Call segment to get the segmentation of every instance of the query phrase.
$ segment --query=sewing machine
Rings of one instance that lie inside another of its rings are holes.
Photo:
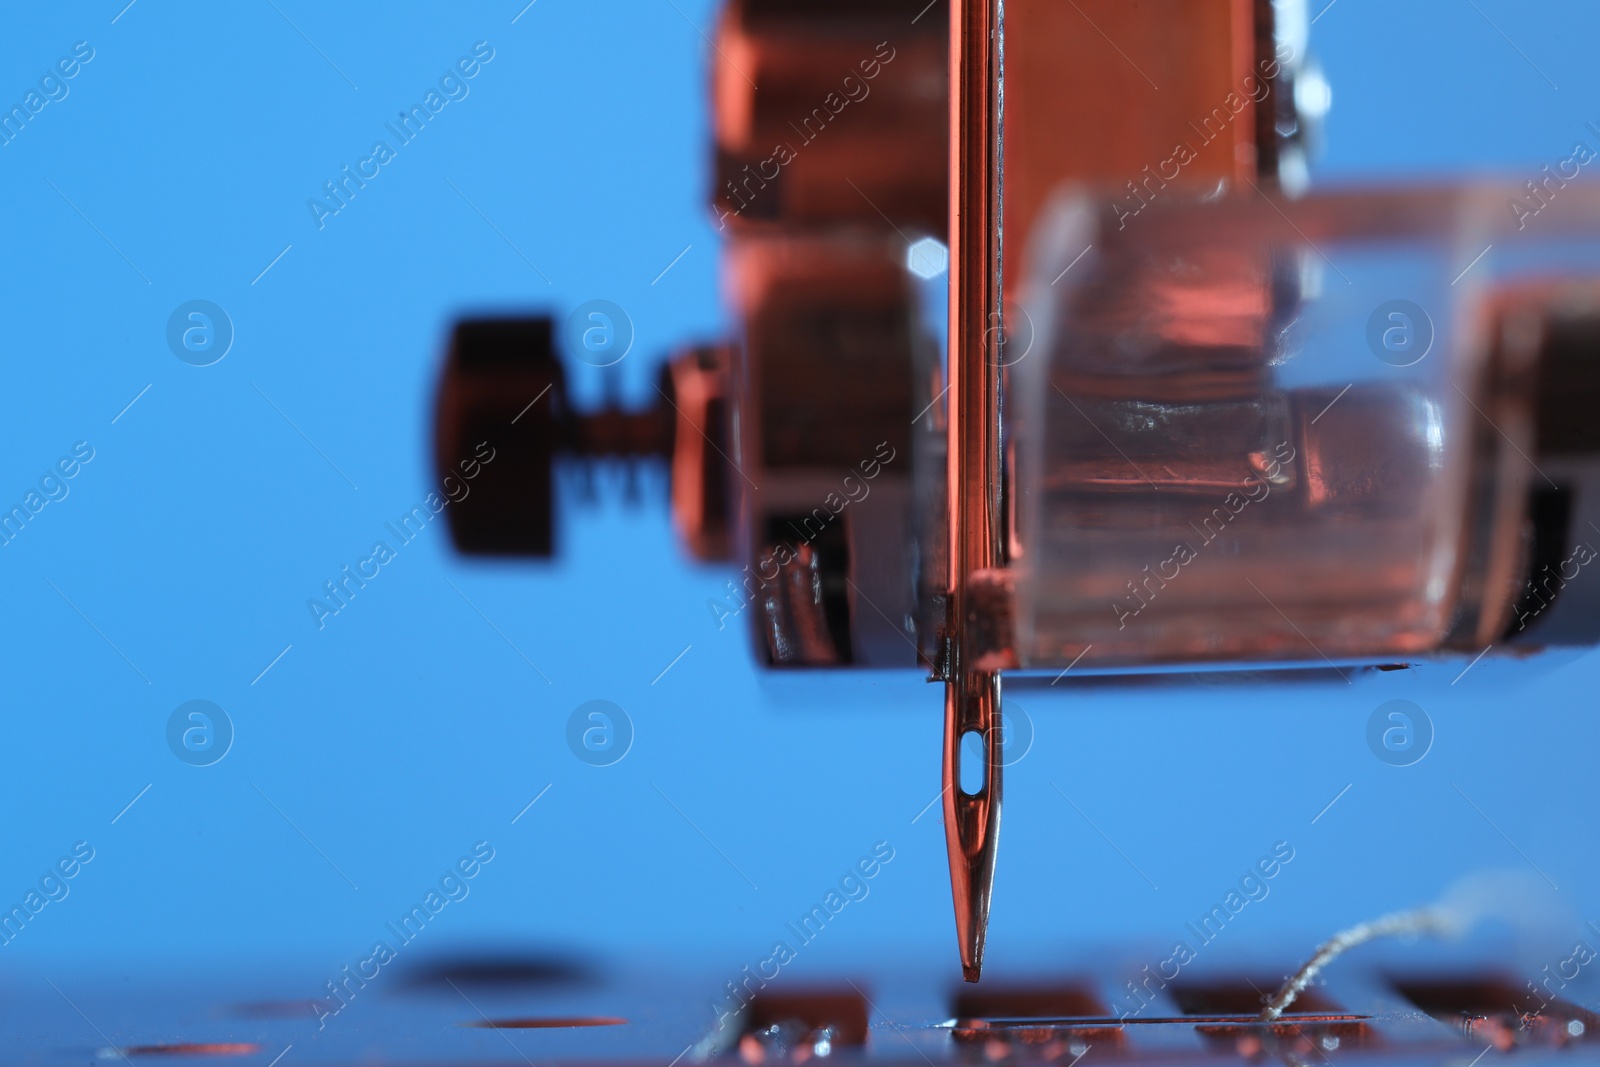
[[[682,337],[641,406],[583,389],[641,354],[627,312],[611,301],[457,320],[450,329],[436,400],[432,472],[460,567],[490,561],[496,580],[525,580],[516,561],[571,558],[572,517],[614,485],[648,500],[661,474],[685,568],[703,579],[694,644],[741,634],[771,702],[735,760],[696,762],[697,719],[625,720],[603,699],[560,710],[551,747],[602,774],[648,733],[789,853],[820,848],[783,804],[853,805],[883,798],[863,763],[925,764],[924,791],[893,797],[892,833],[827,846],[828,880],[766,889],[758,938],[700,923],[691,945],[634,936],[626,955],[496,938],[460,945],[433,934],[514,862],[480,840],[317,980],[265,963],[186,983],[18,991],[7,1023],[32,1059],[234,1058],[268,1067],[318,1063],[885,1063],[1428,1062],[1591,1057],[1600,1001],[1589,984],[1599,929],[1573,921],[1544,956],[1492,929],[1459,942],[1393,941],[1332,961],[1276,1020],[1260,1017],[1275,989],[1345,922],[1322,923],[1334,888],[1312,898],[1292,935],[1273,916],[1288,894],[1358,876],[1414,888],[1396,855],[1420,835],[1555,884],[1527,826],[1497,820],[1451,778],[1468,832],[1408,808],[1340,827],[1363,792],[1385,798],[1383,774],[1430,773],[1433,742],[1473,753],[1471,727],[1508,763],[1548,753],[1553,793],[1588,774],[1572,717],[1541,734],[1537,677],[1497,669],[1564,670],[1600,636],[1600,584],[1587,574],[1600,530],[1592,347],[1600,333],[1600,198],[1576,177],[1591,156],[1575,150],[1509,199],[1504,181],[1315,188],[1308,167],[1331,96],[1311,53],[1311,10],[1288,0],[1014,0],[959,2],[729,0],[709,40],[707,210],[718,232],[728,334]],[[617,850],[610,825],[577,803],[558,817],[583,829],[580,850],[535,841],[542,867],[517,896],[581,946],[616,900],[581,867]],[[929,895],[928,868],[909,841],[940,822],[956,904],[957,955],[944,928],[907,947],[868,937],[875,916]],[[652,779],[656,837],[679,833],[743,893],[741,855],[696,806]],[[921,677],[945,687],[942,758],[933,760],[935,697],[860,737],[833,693],[893,701]],[[1137,843],[1160,834],[1171,870],[1221,863],[1215,892],[1178,899]],[[1083,762],[1111,765],[1146,806],[1113,823],[1126,797],[1107,783],[1093,803],[1073,785]],[[1413,703],[1484,680],[1505,721]],[[1367,702],[1338,721],[1307,726],[1295,704],[1340,686]],[[1188,761],[1193,737],[1150,709],[1190,705],[1216,741],[1209,764]],[[607,552],[595,571],[624,570],[641,604],[659,566]],[[531,835],[550,804],[531,792],[494,829]],[[1512,915],[1560,910],[1524,885],[1488,894]],[[1265,813],[1286,829],[1241,844],[1223,816]],[[1137,894],[1138,937],[1106,920],[1108,901]],[[1582,866],[1584,811],[1552,811]],[[522,609],[566,629],[571,603],[550,597]],[[1022,832],[998,850],[1002,778]],[[1068,758],[1024,760],[1045,728]],[[635,901],[628,929],[671,925]],[[480,698],[463,666],[459,713]]]
[[[476,498],[451,512],[457,547],[468,553],[551,553],[557,457],[659,459],[670,466],[673,516],[688,554],[740,568],[713,615],[748,627],[759,662],[774,669],[908,667],[948,683],[943,798],[964,973],[979,978],[997,844],[1003,766],[1000,672],[1053,677],[1197,668],[1306,668],[1338,674],[1596,641],[1600,592],[1575,581],[1598,528],[1589,348],[1600,335],[1596,196],[1554,174],[1519,207],[1488,186],[1309,191],[1306,165],[1331,95],[1308,49],[1308,11],[1295,2],[1009,3],[962,5],[953,18],[904,21],[900,3],[789,5],[749,0],[728,5],[720,22],[711,98],[716,138],[712,211],[725,236],[724,283],[740,329],[728,340],[690,346],[666,365],[650,409],[575,411],[564,392],[559,336],[578,358],[601,366],[619,344],[607,310],[586,311],[557,331],[547,319],[462,322],[453,337],[441,392],[437,457],[441,475],[482,439],[511,455]]]

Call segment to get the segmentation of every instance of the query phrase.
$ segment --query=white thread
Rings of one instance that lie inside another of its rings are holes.
[[[1347,950],[1380,937],[1406,935],[1458,936],[1492,914],[1530,931],[1545,924],[1563,911],[1539,881],[1525,872],[1486,871],[1469,875],[1454,883],[1441,901],[1418,909],[1392,913],[1342,931],[1319,946],[1315,953],[1271,998],[1257,1019],[1264,1022],[1277,1019],[1328,963]]]
[[[1259,1021],[1276,1020],[1306,987],[1321,969],[1344,951],[1379,937],[1407,934],[1447,934],[1457,931],[1457,925],[1443,908],[1432,906],[1426,908],[1391,914],[1342,931],[1321,945],[1307,962],[1275,993],[1258,1017]]]

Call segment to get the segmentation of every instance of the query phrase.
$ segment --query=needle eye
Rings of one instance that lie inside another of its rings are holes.
[[[962,736],[960,748],[959,788],[964,796],[977,796],[982,793],[986,782],[986,773],[985,736],[983,732],[974,730],[965,732]]]

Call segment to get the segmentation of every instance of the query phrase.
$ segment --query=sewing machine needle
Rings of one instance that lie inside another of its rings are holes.
[[[1000,729],[1001,683],[999,674],[974,672],[947,686],[943,774],[944,818],[956,924],[964,980],[977,982],[981,973],[998,843],[1002,794]],[[980,792],[970,796],[960,789],[961,740],[969,731],[978,734],[983,749],[984,782]]]
[[[980,668],[969,587],[975,575],[1005,566],[1000,489],[1002,484],[1000,398],[1003,358],[989,347],[1004,337],[994,329],[1002,310],[1001,245],[1002,208],[1000,56],[1001,0],[954,0],[951,5],[950,311],[948,399],[948,531],[949,600],[945,631],[946,710],[942,777],[946,835],[963,977],[978,982],[981,971],[998,841],[1001,789],[1001,681],[996,670]],[[983,786],[970,795],[961,791],[961,742],[967,733],[975,733],[983,744]]]

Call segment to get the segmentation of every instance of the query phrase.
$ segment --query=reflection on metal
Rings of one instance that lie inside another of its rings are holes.
[[[999,671],[979,668],[971,640],[978,625],[968,587],[972,576],[1004,566],[1001,518],[1001,361],[997,336],[1003,332],[1001,263],[1002,243],[1001,102],[1002,0],[951,0],[951,98],[950,337],[948,389],[948,615],[944,630],[945,716],[942,771],[944,818],[963,978],[972,983],[980,978],[999,836],[1002,792],[1001,685]],[[981,789],[974,795],[961,790],[961,741],[970,732],[980,739],[985,772]]]
[[[44,983],[20,983],[9,993],[8,1045],[16,1062],[255,1057],[255,1062],[502,1064],[527,1060],[543,1065],[607,1063],[797,1065],[833,1058],[920,1067],[935,1065],[1121,1063],[1201,1065],[1341,1063],[1349,1051],[1382,1063],[1468,1063],[1487,1048],[1531,1062],[1549,1062],[1552,1055],[1593,1064],[1600,1016],[1549,989],[1512,977],[1514,962],[1499,956],[1467,955],[1422,941],[1406,947],[1404,973],[1392,976],[1355,956],[1340,962],[1273,1022],[1257,1018],[1275,985],[1294,969],[1304,945],[1260,942],[1260,967],[1191,977],[1186,967],[1175,973],[1141,944],[1112,944],[1093,951],[1038,948],[1022,963],[1039,977],[966,986],[902,956],[861,963],[847,972],[813,968],[807,986],[770,983],[718,1018],[706,1006],[723,1000],[732,976],[755,988],[758,978],[692,968],[665,972],[649,965],[604,966],[587,960],[583,980],[541,981],[539,996],[561,1012],[508,1011],[505,991],[401,979],[394,993],[364,1000],[319,1030],[313,1007],[287,1017],[229,1008],[229,996],[286,1005],[306,973],[294,968],[252,967],[228,979],[224,993],[215,979],[146,969],[137,995],[120,978],[74,982],[70,1004]],[[1145,970],[1106,964],[1109,959],[1150,962]]]

